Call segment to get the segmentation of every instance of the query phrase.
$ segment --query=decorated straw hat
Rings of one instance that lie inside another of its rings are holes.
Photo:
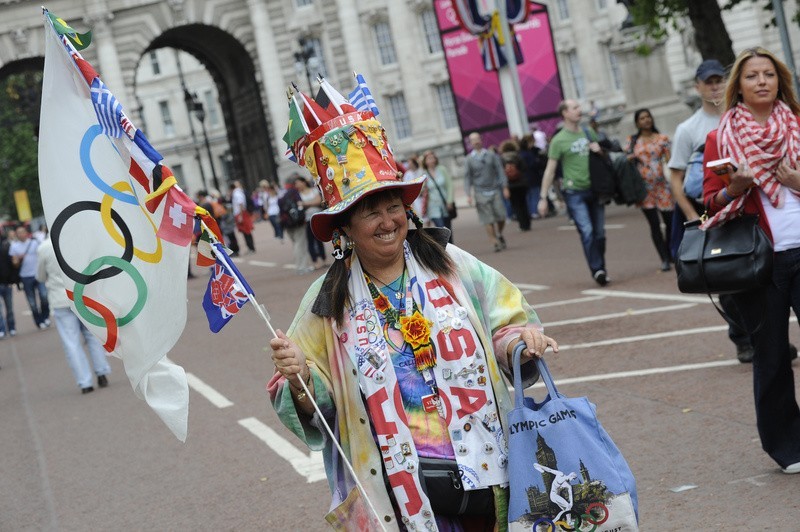
[[[284,140],[287,144],[287,158],[308,169],[323,197],[325,209],[311,217],[311,230],[320,241],[330,241],[336,228],[333,224],[335,217],[349,209],[365,196],[382,190],[397,188],[402,189],[402,202],[409,206],[419,194],[425,179],[424,175],[404,182],[387,140],[385,130],[375,116],[379,113],[361,76],[357,76],[358,84],[347,100],[323,78],[319,78],[320,90],[315,99],[309,98],[300,91],[289,92],[289,123]]]

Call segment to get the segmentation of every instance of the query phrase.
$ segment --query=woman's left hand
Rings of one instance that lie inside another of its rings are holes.
[[[775,175],[780,183],[796,191],[800,191],[800,172],[792,168],[784,161],[782,161],[778,168]]]
[[[515,346],[521,341],[525,342],[526,348],[522,353],[522,359],[532,359],[533,357],[542,358],[548,347],[551,347],[554,353],[558,353],[558,344],[554,339],[547,336],[540,331],[532,327],[525,327],[522,331],[519,337],[516,341],[509,343],[507,350],[507,354],[510,359]]]

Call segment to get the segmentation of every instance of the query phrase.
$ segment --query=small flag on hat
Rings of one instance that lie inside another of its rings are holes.
[[[359,111],[371,111],[375,116],[379,116],[379,111],[374,99],[369,88],[368,87],[364,78],[360,73],[355,75],[357,84],[354,90],[349,93],[348,98],[351,104]]]

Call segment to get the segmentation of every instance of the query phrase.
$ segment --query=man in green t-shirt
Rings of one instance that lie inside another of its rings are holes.
[[[561,163],[563,179],[562,184],[562,191],[570,216],[574,221],[580,237],[587,262],[594,280],[603,287],[610,281],[607,275],[605,264],[604,204],[597,199],[591,190],[589,175],[589,150],[600,153],[601,149],[597,141],[597,133],[590,129],[586,130],[591,137],[591,140],[580,126],[581,114],[580,104],[576,101],[568,99],[559,104],[558,110],[563,119],[563,127],[551,140],[548,156],[548,162],[544,173],[538,206],[539,215],[544,216],[548,212],[547,193],[554,180],[557,164]]]

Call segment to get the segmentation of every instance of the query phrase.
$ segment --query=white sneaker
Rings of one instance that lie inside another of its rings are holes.
[[[792,464],[784,468],[782,468],[782,472],[786,474],[795,474],[800,473],[800,462],[799,462]]]
[[[12,337],[16,336],[16,331],[15,329],[11,329],[9,333],[10,336]]]
[[[6,335],[6,333],[4,332],[0,332],[0,339],[3,339]]]
[[[51,320],[48,318],[44,320],[45,325],[49,327],[51,324]]]
[[[47,325],[43,322],[39,324],[39,328],[42,330],[47,329]]]

